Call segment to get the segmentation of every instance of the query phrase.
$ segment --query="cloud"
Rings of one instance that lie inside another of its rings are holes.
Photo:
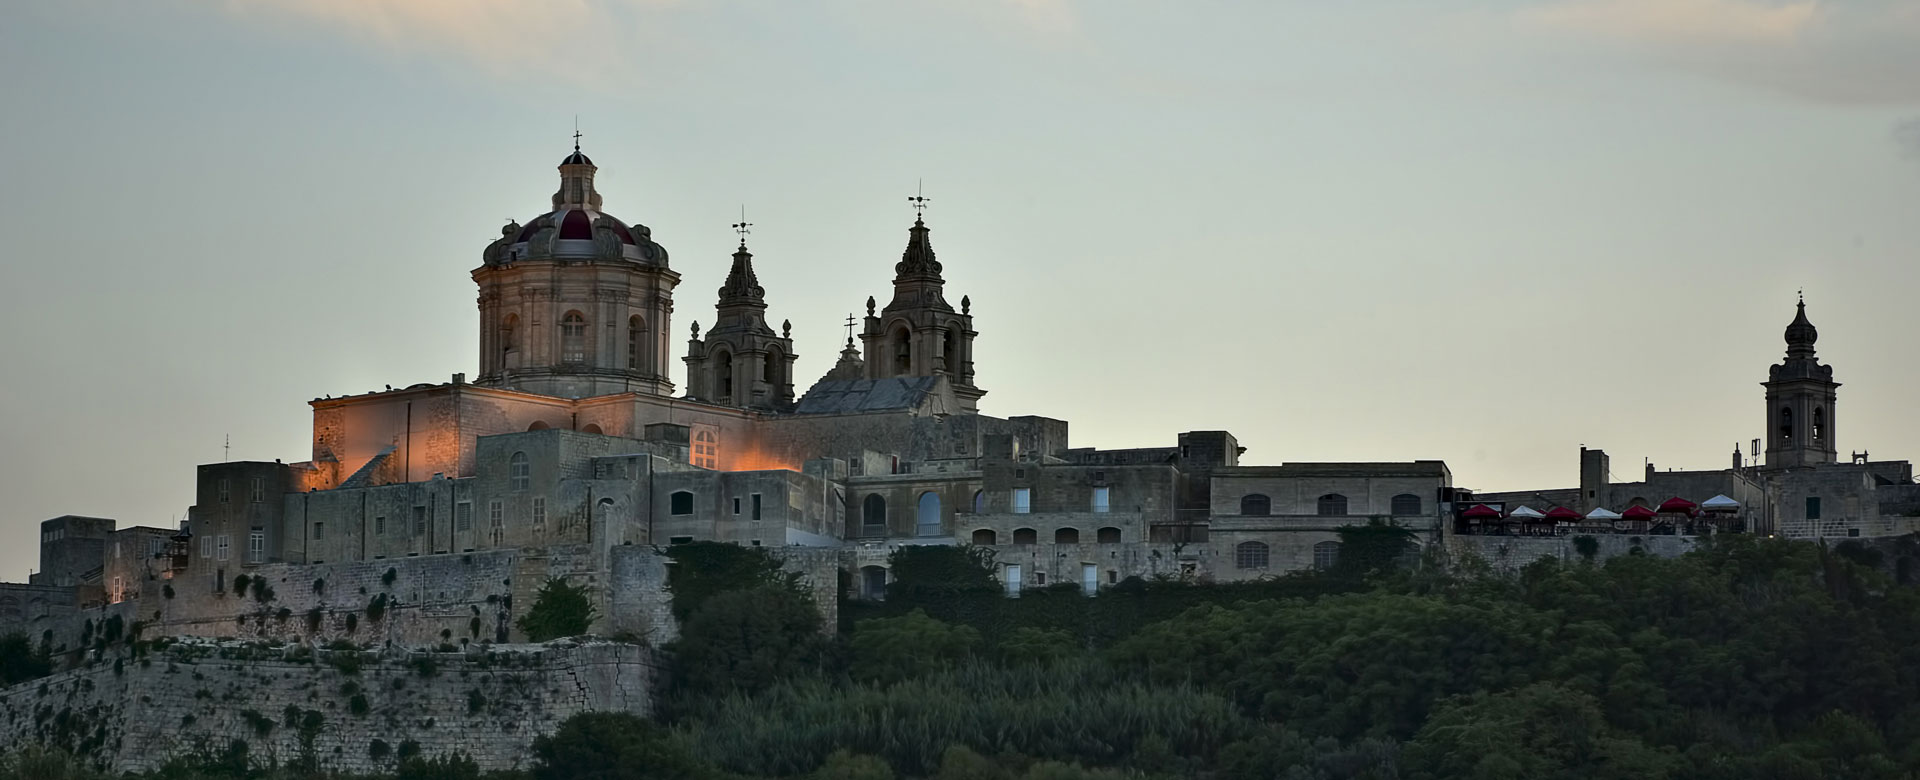
[[[1854,0],[1845,3],[1819,0],[1556,0],[1517,11],[1513,19],[1523,34],[1553,36],[1570,41],[1595,43],[1673,67],[1814,101],[1847,104],[1920,105],[1920,7],[1909,0]]]
[[[1771,43],[1794,40],[1815,20],[1819,3],[1810,0],[1783,5],[1765,5],[1739,0],[1574,0],[1522,10],[1521,15],[1529,23],[1632,40],[1672,42],[1731,41]]]
[[[469,64],[499,73],[519,73],[587,82],[629,77],[632,63],[622,57],[649,45],[645,34],[656,26],[641,24],[635,15],[676,5],[675,0],[225,0],[223,7],[233,15],[327,25],[394,51],[452,55]]]
[[[1907,157],[1920,163],[1920,116],[1902,122],[1896,125],[1893,131],[1893,139]]]

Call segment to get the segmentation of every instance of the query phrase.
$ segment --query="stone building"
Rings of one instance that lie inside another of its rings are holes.
[[[417,574],[436,592],[492,591],[499,580],[447,585],[442,558],[488,556],[488,565],[609,582],[629,550],[704,539],[783,549],[796,560],[840,566],[866,596],[884,595],[891,550],[909,544],[971,544],[993,549],[1008,590],[1073,582],[1091,591],[1137,575],[1240,580],[1330,564],[1340,526],[1387,521],[1434,539],[1443,524],[1451,476],[1441,462],[1241,465],[1242,447],[1228,431],[1183,432],[1171,447],[1121,450],[1072,448],[1064,419],[981,414],[971,298],[951,304],[920,200],[884,307],[870,297],[857,345],[851,332],[832,371],[799,393],[793,375],[798,352],[791,322],[774,329],[743,229],[706,333],[692,324],[681,396],[669,375],[675,272],[650,228],[610,217],[594,184],[598,169],[577,146],[559,165],[560,183],[544,214],[504,226],[470,275],[478,290],[480,360],[476,376],[312,401],[312,455],[302,462],[233,462],[203,465],[182,531],[91,525],[79,517],[47,521],[45,580],[68,584],[105,575],[114,603],[170,587],[167,613],[206,627],[245,600],[228,598],[238,576],[267,577],[288,590],[343,567],[388,566],[402,583]],[[464,626],[468,616],[450,613],[421,624]],[[624,595],[601,594],[613,612]]]
[[[1477,494],[1458,508],[1485,503],[1544,510],[1564,506],[1585,514],[1601,508],[1616,512],[1632,507],[1657,508],[1674,497],[1699,506],[1720,497],[1736,504],[1739,530],[1798,538],[1901,536],[1915,531],[1913,518],[1920,515],[1920,492],[1909,461],[1874,461],[1862,450],[1844,463],[1839,458],[1834,368],[1819,361],[1815,347],[1819,332],[1808,318],[1803,299],[1783,334],[1787,347],[1783,361],[1770,367],[1764,387],[1763,449],[1747,460],[1736,443],[1729,468],[1716,470],[1659,470],[1649,461],[1639,481],[1615,483],[1608,454],[1598,449],[1580,448],[1579,487]]]

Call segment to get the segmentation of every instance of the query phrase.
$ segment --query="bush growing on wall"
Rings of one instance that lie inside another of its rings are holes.
[[[694,542],[670,547],[666,553],[676,564],[669,569],[669,587],[672,597],[672,610],[676,620],[685,621],[706,601],[721,593],[767,585],[774,585],[798,589],[800,574],[782,571],[782,562],[766,549],[719,542]]]
[[[581,635],[587,632],[596,615],[586,587],[573,585],[560,578],[551,578],[544,584],[529,612],[515,623],[533,642],[544,642],[552,639]]]

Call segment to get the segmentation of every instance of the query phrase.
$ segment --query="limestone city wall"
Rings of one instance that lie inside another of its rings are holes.
[[[462,653],[314,651],[304,646],[227,641],[178,643],[134,657],[122,651],[78,668],[0,690],[0,754],[34,743],[65,748],[111,772],[150,771],[174,757],[218,752],[244,740],[250,757],[283,766],[308,758],[324,769],[348,772],[390,771],[403,752],[430,756],[465,753],[484,770],[524,767],[534,737],[551,733],[568,716],[587,711],[649,712],[656,667],[651,649],[632,644],[555,642],[544,645],[501,645]]]

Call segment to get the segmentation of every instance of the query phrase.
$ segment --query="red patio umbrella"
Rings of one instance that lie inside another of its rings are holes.
[[[1468,519],[1498,519],[1502,517],[1500,512],[1484,504],[1477,504],[1461,513],[1461,517]]]
[[[1549,510],[1545,513],[1545,517],[1550,520],[1571,522],[1581,520],[1583,517],[1580,513],[1567,507],[1561,506]]]
[[[1699,506],[1693,502],[1681,498],[1675,497],[1662,502],[1659,508],[1659,512],[1664,513],[1690,514]]]
[[[1641,505],[1633,505],[1620,514],[1624,519],[1634,519],[1649,520],[1654,518],[1657,514],[1655,510]]]

